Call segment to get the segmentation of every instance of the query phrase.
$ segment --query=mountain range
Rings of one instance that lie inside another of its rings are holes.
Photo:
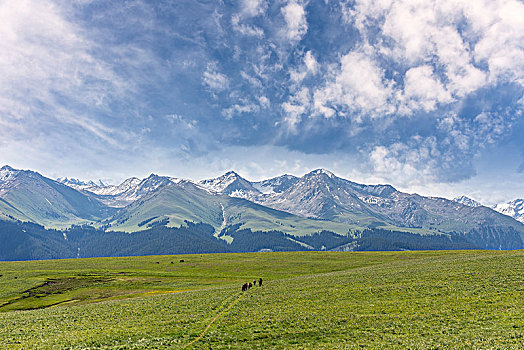
[[[63,257],[89,251],[92,256],[165,252],[165,247],[178,242],[170,252],[287,250],[308,249],[361,250],[482,248],[493,249],[515,249],[524,247],[524,224],[516,220],[522,213],[522,202],[515,201],[514,207],[495,208],[503,213],[481,205],[465,197],[453,200],[403,193],[388,185],[363,185],[341,178],[324,169],[318,169],[299,177],[285,175],[262,181],[252,182],[231,171],[217,178],[195,181],[152,174],[145,179],[131,178],[118,185],[107,185],[100,181],[82,181],[68,178],[50,179],[30,170],[18,170],[5,165],[0,170],[0,219],[4,224],[2,240],[9,241],[18,254],[0,250],[0,258],[32,258]],[[35,255],[23,251],[32,249],[43,252]],[[106,246],[100,246],[99,239],[104,241]],[[184,241],[187,234],[191,242]]]

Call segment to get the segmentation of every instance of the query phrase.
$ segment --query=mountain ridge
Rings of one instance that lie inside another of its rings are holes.
[[[112,213],[112,209],[105,206],[97,200],[84,195],[75,189],[54,180],[47,178],[36,172],[28,170],[17,170],[5,165],[0,170],[0,213],[5,217],[11,217],[55,227],[66,227],[72,224],[94,222]]]
[[[517,199],[504,203],[499,204],[492,207],[495,210],[505,215],[509,216],[522,223],[524,223],[524,199]]]
[[[156,227],[178,228],[187,226],[188,222],[204,224],[213,228],[213,237],[231,244],[245,236],[234,232],[282,232],[287,240],[327,232],[343,237],[357,237],[366,230],[381,232],[404,232],[408,235],[430,237],[464,237],[476,246],[491,249],[512,249],[524,245],[524,225],[516,220],[484,206],[473,207],[443,198],[422,196],[400,192],[391,185],[364,185],[342,178],[325,169],[316,169],[300,177],[284,175],[252,183],[232,170],[216,178],[196,181],[152,174],[143,179],[130,178],[117,185],[101,185],[78,187],[91,182],[72,180],[70,185],[46,178],[36,172],[14,169],[8,166],[0,168],[0,219],[27,221],[53,228],[63,228],[75,224],[88,224],[107,232],[139,232]],[[270,234],[259,237],[274,237]]]

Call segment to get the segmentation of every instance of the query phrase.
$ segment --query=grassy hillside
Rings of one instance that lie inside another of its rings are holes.
[[[240,224],[242,228],[248,228],[253,230],[264,231],[276,230],[295,235],[305,235],[325,230],[329,230],[343,235],[347,233],[352,226],[341,223],[308,219],[259,205],[249,201],[224,195],[214,195],[189,183],[182,183],[169,185],[141,199],[120,211],[102,224],[109,225],[109,230],[118,231],[135,232],[140,231],[161,223],[171,227],[179,227],[185,224],[185,221],[202,222],[213,226],[218,234],[224,227]]]
[[[10,216],[22,221],[28,221],[41,224],[49,228],[65,228],[73,224],[94,222],[113,214],[115,210],[107,207],[97,200],[89,197],[65,185],[44,177],[37,173],[31,172],[20,172],[19,177],[9,189],[0,197],[0,217]]]
[[[223,254],[86,259],[0,263],[0,327],[3,331],[0,340],[0,349],[101,348],[136,349],[147,348],[279,348],[331,349],[336,348],[482,348],[519,349],[524,342],[524,320],[522,316],[524,251],[440,251],[436,252],[340,253],[313,252],[242,254]],[[241,293],[240,284],[258,277],[264,278],[264,285]],[[22,312],[12,310],[39,308]]]

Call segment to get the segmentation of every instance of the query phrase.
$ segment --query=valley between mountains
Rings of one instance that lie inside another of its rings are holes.
[[[258,182],[251,182],[232,171],[213,179],[194,181],[152,174],[145,179],[131,178],[116,186],[64,178],[53,180],[29,170],[18,170],[5,165],[0,172],[0,260],[14,260],[100,256],[218,252],[317,250],[401,250],[424,249],[524,249],[524,224],[519,221],[519,202],[514,200],[516,207],[510,210],[510,204],[501,207],[504,214],[476,203],[466,197],[454,200],[403,193],[388,185],[363,185],[341,178],[324,169],[315,170],[301,177],[286,175]]]

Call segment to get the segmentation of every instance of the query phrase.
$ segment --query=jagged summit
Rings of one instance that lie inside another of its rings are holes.
[[[94,187],[101,187],[106,186],[100,179],[95,182],[96,181],[91,180],[85,181],[78,179],[74,178],[62,177],[57,179],[57,181],[63,184],[67,185],[76,189],[82,189]]]
[[[14,169],[11,167],[7,165],[6,165],[1,168],[0,169],[0,182],[4,182],[9,180],[13,178],[19,171]]]
[[[454,200],[453,201],[467,206],[474,207],[478,207],[483,205],[479,202],[464,195],[452,199]]]
[[[515,219],[520,222],[524,223],[524,199],[517,199],[504,203],[493,206],[493,209],[503,214],[511,217]]]
[[[336,177],[332,172],[323,168],[318,168],[320,169],[316,169],[306,174],[305,176],[321,175],[325,175],[331,178]]]
[[[232,176],[237,177],[241,177],[238,173],[232,170],[231,170],[227,172],[221,177],[230,177]]]
[[[34,178],[43,177],[39,173],[29,170],[22,170],[13,168],[8,165],[4,165],[0,170],[0,184],[4,184],[13,182],[22,177]]]
[[[1,171],[15,171],[15,169],[8,165],[5,165],[1,167],[0,170]]]
[[[217,193],[221,193],[236,197],[247,198],[260,193],[260,191],[254,187],[252,183],[248,181],[235,172],[233,171],[229,171],[224,174],[216,178],[208,179],[199,181],[197,184],[203,188],[209,191]]]
[[[99,199],[107,205],[118,208],[123,207],[167,185],[178,182],[179,179],[163,176],[152,173],[147,177],[143,179],[132,177],[125,180],[119,185],[100,186],[92,187],[84,189],[85,192],[99,196]]]

